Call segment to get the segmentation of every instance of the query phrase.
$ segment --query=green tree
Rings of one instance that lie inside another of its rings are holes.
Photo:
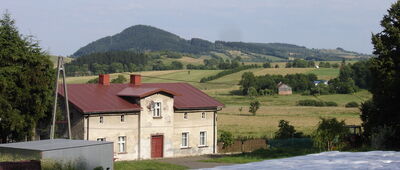
[[[124,67],[122,63],[117,62],[113,62],[112,64],[111,62],[110,69],[109,67],[111,73],[119,73],[124,71]]]
[[[241,81],[238,83],[241,85],[242,89],[242,93],[246,95],[248,91],[248,90],[250,87],[254,87],[256,82],[256,79],[253,73],[251,72],[247,72],[243,73]]]
[[[26,138],[31,139],[35,132],[35,128],[39,126],[40,121],[50,120],[52,104],[54,83],[54,73],[53,65],[48,56],[39,46],[37,42],[28,37],[21,36],[14,24],[16,22],[11,18],[9,13],[5,13],[0,20],[0,138],[1,142],[20,141]]]
[[[335,118],[319,118],[322,120],[318,123],[317,127],[312,136],[315,145],[321,149],[325,149],[329,151],[342,148],[345,144],[344,139],[350,131],[345,127],[345,123],[344,121],[340,121],[340,122]]]
[[[275,132],[275,139],[282,139],[295,138],[302,137],[302,133],[300,132],[296,132],[295,127],[291,125],[290,126],[289,121],[284,120],[280,120],[278,127],[279,127],[278,131]]]
[[[392,129],[395,133],[394,138],[391,138],[392,142],[386,142],[394,145],[386,147],[400,148],[400,122],[400,116],[399,112],[400,108],[400,42],[400,1],[393,4],[381,21],[381,26],[383,27],[383,31],[372,36],[372,42],[374,46],[373,54],[379,57],[371,59],[371,65],[370,67],[372,80],[370,92],[373,94],[372,103],[363,104],[361,109],[362,113],[361,118],[363,122],[364,131],[366,136],[370,137],[373,132],[384,127]]]
[[[260,106],[260,102],[256,100],[257,101],[254,101],[250,102],[249,112],[252,113],[253,116],[255,116],[257,111],[258,110]]]
[[[127,79],[122,75],[118,75],[118,77],[112,80],[111,83],[123,83],[127,81]]]
[[[221,131],[219,132],[220,136],[218,140],[218,141],[223,143],[223,148],[225,148],[233,144],[234,142],[233,136],[232,133],[231,133],[227,131]]]

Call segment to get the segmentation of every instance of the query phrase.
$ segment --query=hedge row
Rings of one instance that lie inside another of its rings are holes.
[[[339,105],[335,102],[331,101],[320,101],[309,99],[305,100],[299,100],[298,103],[299,106],[316,106],[320,107],[327,106],[337,106]]]
[[[249,65],[241,66],[237,68],[226,70],[220,72],[214,75],[206,77],[203,77],[200,81],[200,83],[203,83],[209,81],[214,80],[227,75],[242,71],[243,70],[254,68],[258,68],[259,66],[255,64],[251,64],[253,65]]]

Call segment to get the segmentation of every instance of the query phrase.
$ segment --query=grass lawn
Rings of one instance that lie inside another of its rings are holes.
[[[151,160],[145,160],[141,161],[119,161],[114,163],[114,169],[117,170],[161,170],[181,170],[188,169],[188,168],[183,166],[165,163]]]
[[[318,77],[318,79],[327,80],[329,80],[338,76],[339,74],[339,69],[331,68],[320,68],[318,69],[314,69],[310,71],[306,72],[308,73],[312,73],[317,75]]]
[[[254,162],[271,159],[285,158],[289,157],[305,155],[320,152],[316,149],[306,149],[284,148],[274,148],[272,149],[261,149],[248,153],[236,154],[238,155],[225,156],[217,158],[213,158],[208,160],[204,160],[204,162],[209,162],[228,163],[245,163]]]

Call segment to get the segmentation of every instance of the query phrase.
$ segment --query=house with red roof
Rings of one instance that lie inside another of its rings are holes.
[[[67,85],[68,93],[68,99],[70,104],[72,135],[74,139],[106,141],[112,141],[114,144],[114,157],[118,160],[129,160],[187,156],[216,153],[217,151],[217,113],[224,105],[188,83],[141,83],[141,75],[130,75],[130,83],[122,84],[111,84],[109,74],[99,75],[99,84],[71,84]],[[60,91],[60,95],[64,95],[63,91]]]

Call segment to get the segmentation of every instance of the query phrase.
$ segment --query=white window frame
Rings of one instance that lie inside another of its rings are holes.
[[[152,108],[153,113],[153,117],[161,117],[162,113],[162,103],[160,102],[154,102]]]
[[[188,119],[188,112],[184,112],[183,115],[183,119],[186,120]]]
[[[182,132],[181,137],[181,148],[189,148],[189,132]],[[186,138],[186,143],[184,143],[184,138]],[[186,137],[184,137],[184,134],[186,134]]]
[[[99,123],[102,124],[104,123],[104,119],[103,116],[100,116],[99,119]]]
[[[106,141],[106,138],[102,137],[101,138],[97,138],[97,141]]]
[[[202,112],[201,114],[201,118],[204,119],[206,119],[206,112]]]
[[[126,136],[118,136],[118,149],[119,153],[125,153],[126,151]]]
[[[122,123],[126,122],[125,119],[125,115],[121,115],[120,118],[120,122]]]
[[[207,131],[200,131],[199,136],[199,146],[207,146]],[[202,134],[203,132],[204,136],[202,138]]]

